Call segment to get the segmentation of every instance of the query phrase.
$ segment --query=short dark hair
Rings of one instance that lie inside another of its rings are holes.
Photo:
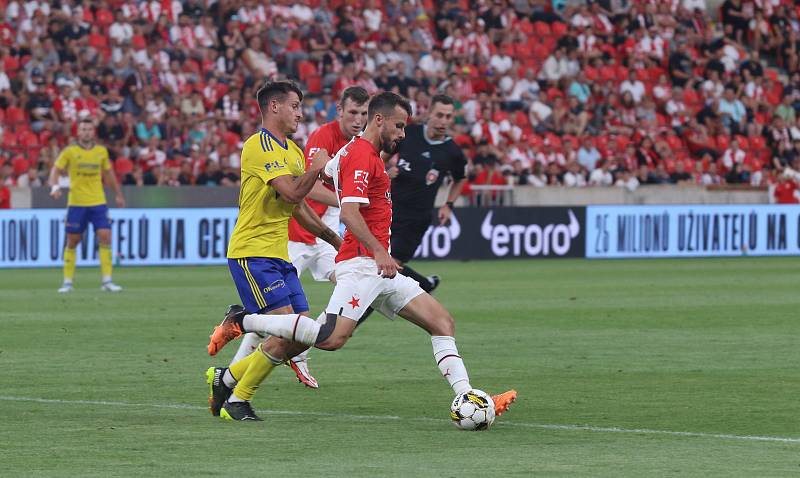
[[[376,114],[388,115],[392,113],[395,107],[400,106],[406,111],[409,117],[412,116],[412,109],[410,103],[406,99],[401,96],[391,92],[382,92],[382,93],[375,95],[370,101],[368,108],[368,121],[372,120]]]
[[[448,95],[442,94],[435,94],[431,99],[429,108],[432,109],[435,104],[454,105],[455,103],[454,99]]]
[[[88,117],[81,118],[78,122],[79,125],[84,123],[89,124],[93,126],[95,126],[95,123],[93,119]]]
[[[269,102],[273,100],[284,101],[291,92],[295,92],[301,101],[303,100],[303,94],[300,88],[293,81],[287,80],[283,80],[279,81],[268,81],[256,92],[256,97],[260,110],[264,112]]]
[[[345,102],[349,99],[354,103],[358,105],[361,105],[369,101],[369,94],[365,88],[358,86],[352,86],[345,89],[342,94],[340,101],[340,105],[344,106]]]

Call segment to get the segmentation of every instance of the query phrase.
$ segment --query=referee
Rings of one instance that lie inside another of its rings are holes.
[[[454,101],[450,96],[438,94],[432,97],[427,120],[424,124],[409,125],[405,129],[405,139],[400,143],[397,164],[388,171],[392,181],[391,190],[392,198],[391,255],[404,266],[399,272],[416,280],[427,293],[438,287],[439,279],[436,275],[425,277],[405,264],[411,260],[431,221],[435,198],[440,187],[447,177],[450,185],[446,203],[437,211],[439,223],[443,225],[449,222],[455,201],[460,194],[465,181],[466,159],[461,149],[448,134],[454,118]]]

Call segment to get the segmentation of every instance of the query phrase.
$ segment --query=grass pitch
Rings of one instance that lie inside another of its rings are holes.
[[[800,469],[800,258],[746,258],[718,260],[600,261],[579,260],[417,263],[420,272],[441,274],[444,280],[436,295],[456,317],[458,345],[470,372],[472,385],[493,393],[513,387],[521,394],[515,406],[486,433],[456,431],[446,418],[452,393],[436,369],[426,333],[401,320],[392,323],[375,314],[339,353],[313,351],[311,366],[322,386],[317,392],[301,387],[287,367],[274,371],[253,402],[265,423],[231,423],[210,417],[205,407],[204,371],[209,365],[226,363],[235,350],[230,344],[216,361],[205,354],[206,338],[228,304],[238,300],[226,268],[119,268],[114,277],[126,290],[117,295],[100,292],[97,269],[79,269],[74,294],[59,296],[60,270],[0,270],[0,401],[4,410],[0,434],[0,476],[211,476],[398,477],[515,476],[798,476]],[[314,312],[327,302],[330,286],[304,280]]]

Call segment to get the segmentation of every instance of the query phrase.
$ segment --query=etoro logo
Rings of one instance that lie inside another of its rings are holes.
[[[448,225],[444,226],[439,225],[435,226],[429,226],[424,235],[420,244],[415,252],[414,257],[423,258],[435,257],[440,258],[446,257],[450,254],[452,246],[452,242],[461,235],[461,226],[455,214],[452,214]]]
[[[490,242],[491,250],[495,256],[502,257],[509,255],[515,256],[547,256],[552,254],[562,256],[569,253],[572,241],[580,232],[580,224],[573,211],[568,209],[568,224],[547,224],[543,225],[535,224],[524,225],[520,224],[492,224],[494,211],[489,211],[482,222],[481,229],[481,236]]]

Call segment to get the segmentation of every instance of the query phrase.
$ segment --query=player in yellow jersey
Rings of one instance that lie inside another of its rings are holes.
[[[76,248],[80,242],[83,234],[91,221],[98,240],[102,282],[101,289],[105,291],[118,292],[123,289],[112,281],[111,227],[103,187],[103,178],[114,190],[117,207],[125,207],[125,200],[111,167],[107,149],[95,142],[95,125],[91,119],[82,119],[78,125],[78,142],[67,147],[61,152],[50,173],[51,196],[57,200],[62,195],[58,182],[60,176],[68,174],[70,181],[66,222],[65,226],[67,243],[64,250],[63,283],[57,292],[67,293],[72,291],[76,260]]]
[[[335,232],[328,228],[303,199],[315,184],[329,157],[327,151],[321,150],[315,154],[307,172],[304,153],[288,136],[295,133],[303,116],[301,106],[303,94],[294,83],[286,81],[267,82],[256,94],[262,118],[262,128],[244,142],[241,158],[241,184],[238,219],[230,240],[227,254],[229,268],[244,307],[231,305],[225,317],[245,312],[252,313],[289,314],[308,313],[309,307],[295,268],[288,260],[288,222],[294,216],[304,228],[338,249],[341,240]],[[275,366],[283,362],[263,353],[260,347],[227,368],[209,368],[206,379],[211,386],[210,407],[212,414],[235,420],[258,420],[249,403],[257,387]],[[217,352],[209,345],[209,353],[213,355]]]

